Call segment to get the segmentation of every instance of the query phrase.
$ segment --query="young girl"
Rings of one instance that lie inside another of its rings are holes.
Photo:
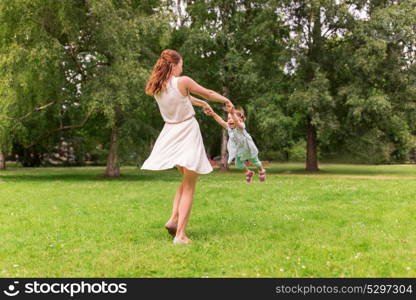
[[[245,129],[245,117],[244,110],[241,108],[236,109],[233,107],[227,108],[228,114],[228,121],[226,122],[217,114],[211,110],[205,110],[206,114],[213,116],[218,123],[228,131],[229,139],[227,145],[229,156],[228,163],[231,163],[234,158],[236,167],[245,170],[246,180],[247,183],[251,183],[253,177],[255,173],[248,168],[243,162],[247,160],[251,161],[253,165],[257,167],[259,171],[259,178],[262,183],[266,178],[266,171],[258,158],[258,150],[251,136]]]

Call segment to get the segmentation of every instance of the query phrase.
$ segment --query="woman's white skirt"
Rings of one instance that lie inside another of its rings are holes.
[[[147,170],[164,170],[172,168],[178,165],[201,174],[206,174],[212,172],[213,169],[207,157],[202,138],[199,125],[196,119],[193,116],[192,118],[183,122],[176,124],[165,124],[155,143],[152,151],[150,155],[144,163],[141,168]]]

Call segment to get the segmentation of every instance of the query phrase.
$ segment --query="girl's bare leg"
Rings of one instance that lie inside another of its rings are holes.
[[[259,176],[260,182],[264,182],[266,179],[266,170],[264,169],[262,165],[261,165],[257,167],[259,171]]]
[[[254,172],[249,169],[249,168],[246,167],[244,168],[245,172],[246,182],[249,183],[251,183],[252,179],[253,175],[254,177]]]
[[[259,166],[257,167],[258,171],[262,171],[261,172],[266,170],[262,167],[264,166]]]
[[[178,225],[176,234],[176,238],[181,240],[185,242],[191,242],[186,235],[186,229],[192,207],[192,203],[196,185],[198,175],[196,172],[183,168],[183,175],[182,192],[181,197],[179,201],[178,214]]]

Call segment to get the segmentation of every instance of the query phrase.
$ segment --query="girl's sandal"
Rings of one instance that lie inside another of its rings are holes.
[[[175,236],[176,234],[177,228],[177,224],[176,224],[172,222],[168,221],[165,225],[165,228],[171,236]]]
[[[260,170],[259,175],[260,182],[264,182],[266,179],[266,170],[262,171],[261,172]]]
[[[252,182],[252,178],[254,175],[255,174],[254,171],[249,171],[245,173],[246,177],[246,181],[247,183],[251,183]]]

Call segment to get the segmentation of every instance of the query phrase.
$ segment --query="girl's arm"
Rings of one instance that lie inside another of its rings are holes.
[[[211,116],[215,119],[217,123],[221,125],[223,128],[227,129],[228,127],[228,123],[223,120],[219,115],[212,110],[209,112],[206,113]]]
[[[210,105],[206,102],[202,100],[190,95],[189,97],[190,97],[191,102],[194,106],[198,106],[206,109],[211,109]]]
[[[199,106],[203,108],[203,112],[207,115],[209,115],[210,112],[213,112],[213,110],[210,105],[206,102],[190,95],[189,96],[189,97],[191,101],[192,105],[197,106]]]
[[[203,97],[211,101],[224,103],[229,108],[233,107],[233,105],[231,101],[227,98],[212,90],[208,89],[205,88],[197,83],[191,78],[187,76],[183,76],[179,78],[178,84],[178,88],[182,94],[182,95],[187,94],[188,94],[188,91]]]

